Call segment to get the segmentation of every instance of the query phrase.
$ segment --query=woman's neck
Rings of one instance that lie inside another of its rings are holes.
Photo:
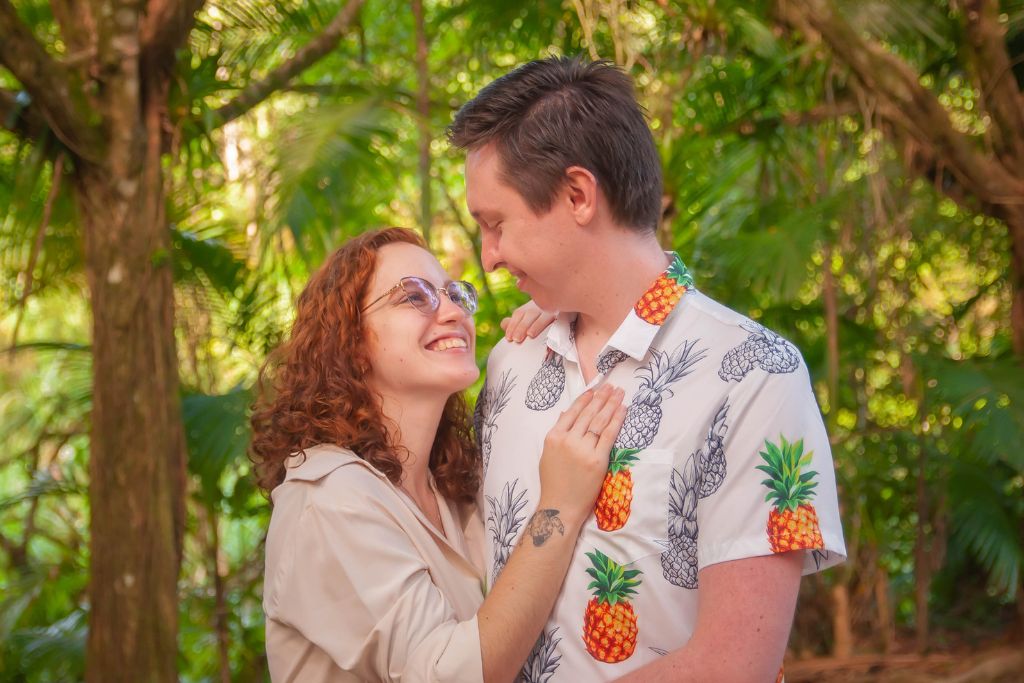
[[[408,453],[407,459],[402,462],[403,473],[401,484],[412,496],[423,496],[432,495],[429,482],[429,462],[431,452],[447,399],[406,397],[400,400],[384,394],[381,401],[381,409],[395,444]]]

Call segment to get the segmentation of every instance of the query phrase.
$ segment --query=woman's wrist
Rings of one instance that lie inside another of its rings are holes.
[[[547,497],[542,493],[538,506],[528,525],[528,531],[530,525],[545,527],[548,521],[556,527],[563,527],[565,533],[577,534],[585,521],[592,511],[592,505],[582,509],[577,505],[567,505],[564,500],[560,501],[554,498]]]

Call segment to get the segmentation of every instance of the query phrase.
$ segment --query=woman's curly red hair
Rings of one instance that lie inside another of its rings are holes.
[[[402,474],[402,459],[407,455],[388,430],[378,399],[365,380],[371,370],[361,308],[375,269],[378,249],[390,243],[404,242],[427,248],[418,234],[403,228],[389,228],[363,233],[335,251],[311,278],[299,299],[290,338],[269,357],[260,372],[258,393],[251,422],[253,431],[251,453],[259,486],[269,492],[284,480],[286,459],[316,444],[334,444],[351,450],[398,484]],[[451,501],[473,502],[480,486],[480,458],[471,434],[468,407],[460,391],[449,398],[435,437],[429,465],[439,491]]]

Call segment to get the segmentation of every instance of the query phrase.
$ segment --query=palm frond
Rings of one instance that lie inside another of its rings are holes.
[[[248,421],[248,410],[253,398],[250,389],[238,388],[225,394],[219,395],[189,394],[183,397],[182,410],[189,456],[189,470],[200,478],[204,495],[210,502],[221,499],[220,484],[221,475],[229,465],[245,459],[250,437]]]
[[[965,546],[987,572],[992,588],[1009,599],[1014,599],[1024,562],[1024,547],[1020,532],[1024,519],[1024,500],[1018,490],[1015,495],[1010,493],[1009,472],[1005,478],[997,476],[998,470],[985,461],[960,461],[954,464],[950,479],[950,492],[954,540]]]
[[[10,645],[17,655],[15,661],[19,662],[21,674],[46,675],[48,680],[81,680],[84,674],[85,648],[87,634],[86,613],[81,610],[77,610],[47,627],[29,628],[16,631],[11,634]]]

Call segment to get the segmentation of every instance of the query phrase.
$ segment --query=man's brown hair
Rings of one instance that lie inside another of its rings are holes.
[[[614,219],[623,226],[645,231],[657,228],[661,210],[662,177],[660,160],[643,111],[636,99],[630,77],[609,61],[588,62],[576,57],[552,57],[523,65],[485,86],[476,97],[461,108],[448,130],[449,141],[457,147],[473,151],[494,142],[501,164],[502,180],[516,190],[536,214],[549,210],[558,190],[562,188],[567,167],[580,166],[591,172],[609,203]]]

